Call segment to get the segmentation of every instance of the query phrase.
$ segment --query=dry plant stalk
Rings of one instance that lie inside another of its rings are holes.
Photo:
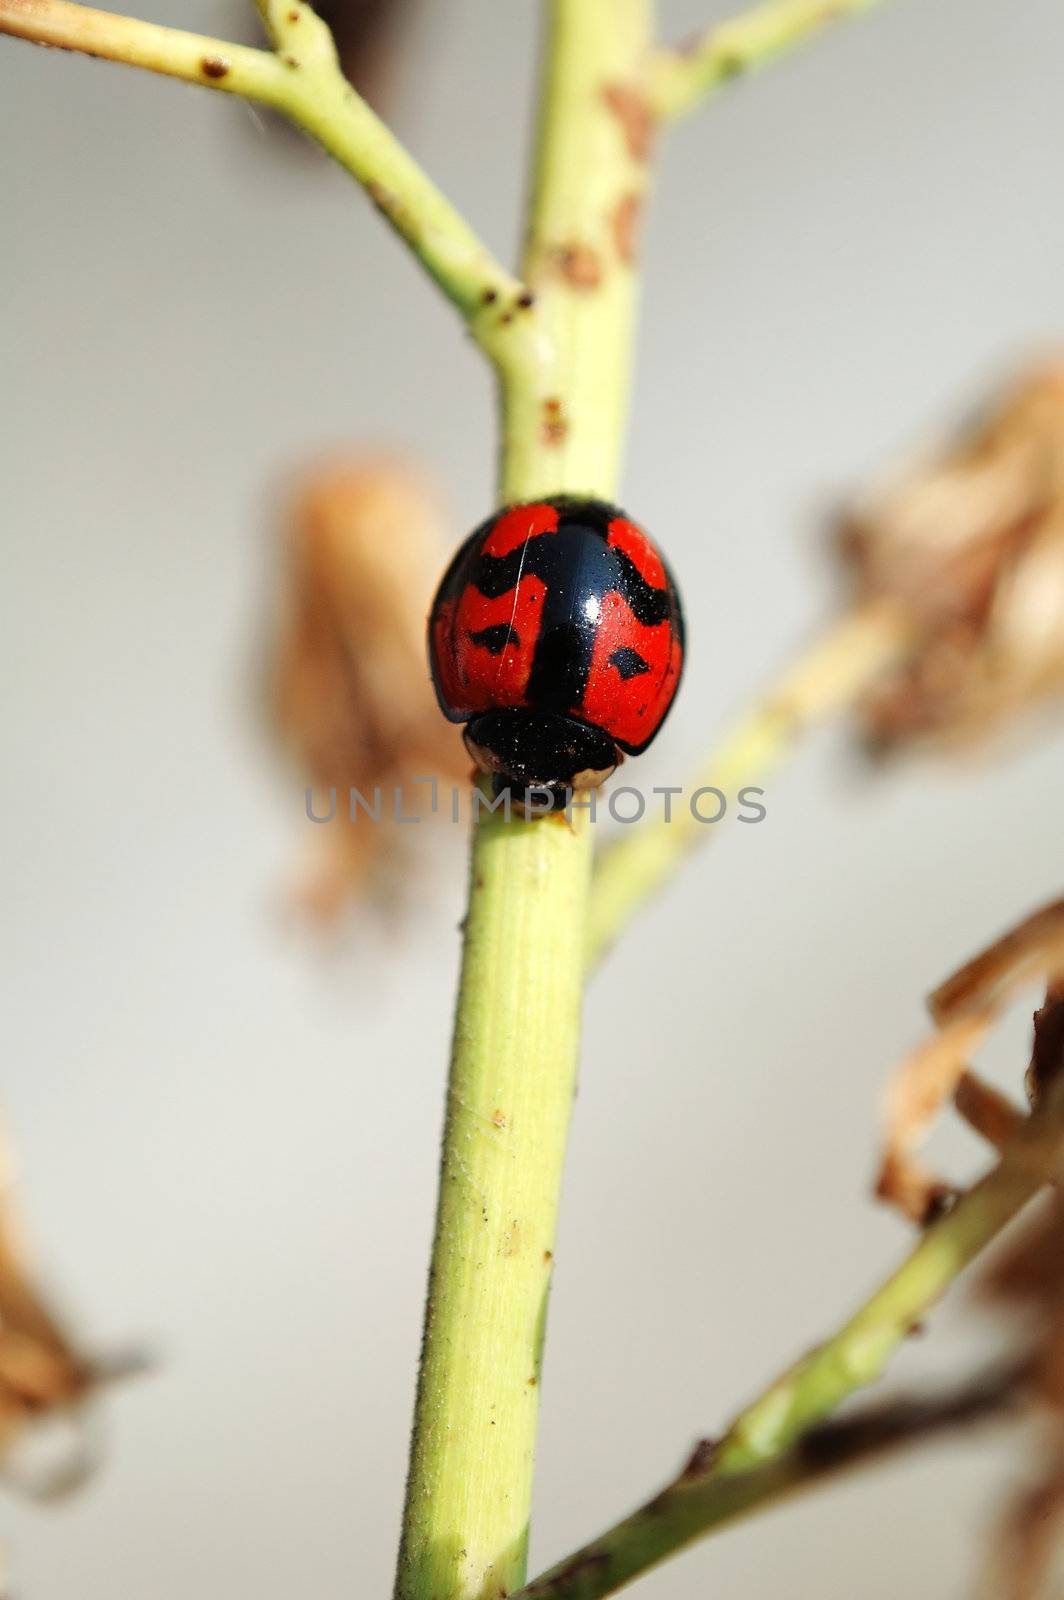
[[[35,1283],[14,1188],[13,1161],[6,1141],[0,1133],[0,1462],[6,1467],[12,1451],[36,1422],[50,1416],[79,1413],[103,1374],[99,1366],[82,1354],[49,1308]],[[47,1497],[64,1491],[80,1481],[90,1461],[81,1456],[71,1458],[57,1472],[26,1486]]]
[[[919,1225],[929,1222],[956,1191],[926,1171],[914,1154],[925,1141],[940,1110],[955,1096],[962,1114],[998,1147],[1016,1133],[1019,1112],[969,1070],[969,1060],[1018,989],[1040,977],[1048,979],[1051,997],[1036,1033],[1035,1054],[1027,1078],[1030,1103],[1037,1106],[1053,1075],[1039,1066],[1040,1052],[1046,1053],[1047,1016],[1060,1016],[1052,1001],[1058,976],[1064,973],[1064,899],[1040,909],[977,956],[933,992],[928,1002],[937,1031],[908,1055],[891,1079],[886,1099],[886,1127],[877,1194]]]
[[[1058,1190],[1048,1207],[1027,1228],[982,1283],[983,1297],[1030,1328],[1030,1371],[1042,1425],[1030,1482],[1012,1498],[999,1523],[996,1540],[989,1554],[985,1579],[986,1600],[1048,1600],[1054,1561],[1064,1542],[1064,1203]]]
[[[873,492],[842,520],[840,546],[858,601],[892,597],[911,615],[924,634],[921,649],[879,678],[860,703],[864,729],[873,747],[888,751],[904,743],[932,741],[949,746],[968,746],[1006,728],[1023,711],[1064,693],[1064,359],[1041,364],[1025,375],[942,455],[888,487]]]
[[[334,916],[408,845],[410,831],[395,824],[394,792],[415,793],[418,780],[428,775],[464,784],[470,763],[457,732],[440,717],[425,666],[424,631],[433,575],[445,560],[441,518],[435,499],[411,468],[386,458],[338,459],[308,471],[294,489],[285,527],[287,567],[279,643],[272,678],[276,719],[306,779],[318,792],[334,791],[335,824],[316,831],[313,854],[300,894],[306,908],[324,917]],[[368,799],[381,796],[380,821],[349,826],[346,813],[351,788]],[[330,809],[323,797],[318,816]]]
[[[711,784],[724,789],[755,781],[791,755],[810,729],[855,707],[869,748],[878,753],[916,746],[962,747],[994,733],[1014,732],[1030,708],[1059,698],[1064,690],[1064,362],[1045,362],[1028,372],[975,428],[943,455],[860,499],[834,532],[850,603],[779,676],[721,741],[691,779],[689,789]],[[626,830],[623,838],[603,853],[592,886],[587,957],[591,966],[709,832],[681,810],[670,824],[650,822]],[[961,1064],[950,1055],[973,1047],[979,1031],[973,1022],[928,1047],[949,1086]],[[921,1080],[931,1085],[930,1061]]]
[[[1047,1600],[1051,1594],[1054,1562],[1064,1543],[1064,1195],[1058,1185],[1049,1201],[987,1273],[980,1286],[981,1298],[1024,1325],[1032,1389],[1042,1424],[1032,1480],[1013,1500],[999,1523],[998,1536],[987,1565],[985,1591],[988,1600]],[[1035,1014],[1032,1056],[1027,1089],[1035,1104],[1056,1091],[1064,1075],[1064,985],[1051,983],[1044,1006]]]

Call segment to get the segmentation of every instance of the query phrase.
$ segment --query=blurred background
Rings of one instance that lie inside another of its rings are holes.
[[[434,837],[410,908],[384,920],[369,909],[325,935],[291,914],[291,876],[309,836],[300,777],[280,761],[263,713],[262,660],[277,602],[280,512],[290,474],[325,449],[370,444],[407,450],[441,481],[454,540],[491,508],[494,441],[489,379],[452,317],[343,173],[242,105],[131,71],[0,41],[5,388],[0,668],[4,716],[2,1094],[42,1272],[92,1348],[147,1345],[158,1368],[105,1400],[105,1466],[80,1496],[55,1509],[6,1498],[0,1522],[16,1595],[37,1600],[390,1593],[429,1246],[465,859],[460,829]],[[869,1199],[880,1087],[893,1058],[920,1034],[924,991],[1017,916],[1058,891],[1064,732],[1053,730],[990,764],[905,764],[871,777],[836,731],[769,785],[763,826],[722,829],[593,981],[551,1310],[532,1559],[537,1570],[642,1497],[769,1375],[835,1323],[907,1247],[908,1230]],[[685,693],[639,776],[647,784],[680,782],[733,711],[813,631],[832,600],[823,525],[841,497],[1063,331],[1064,14],[1053,0],[900,0],[719,100],[670,138],[647,231],[645,307],[624,502],[664,543],[683,582],[692,644]],[[951,1596],[968,1594],[990,1517],[1019,1468],[1011,1450],[946,1444],[731,1532],[650,1577],[645,1597]],[[455,0],[415,8],[387,68],[387,112],[402,137],[500,252],[517,241],[539,8]],[[950,1370],[988,1332],[959,1299],[898,1362],[898,1377]],[[144,0],[139,14],[220,35],[254,34],[235,3]],[[703,0],[663,4],[667,32],[681,34],[731,9]],[[959,1132],[943,1151],[963,1176],[986,1156]],[[1018,1022],[998,1064],[1017,1082],[1025,1044]]]

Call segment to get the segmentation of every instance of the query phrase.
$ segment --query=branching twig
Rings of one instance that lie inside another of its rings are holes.
[[[1044,1184],[1058,1184],[1064,1164],[1064,1074],[1060,1073],[1064,1009],[1060,980],[1064,951],[1064,901],[1055,901],[1021,920],[937,987],[929,1001],[938,1027],[946,1031],[977,1022],[980,1037],[1022,983],[1048,981],[1047,1004],[1036,1014],[1031,1079],[1037,1086],[1032,1114],[1022,1117],[998,1097],[976,1096],[975,1114],[992,1133],[1007,1130],[999,1164],[926,1232],[908,1258],[840,1330],[787,1371],[736,1417],[720,1441],[700,1449],[676,1485],[533,1584],[529,1592],[548,1600],[599,1600],[683,1545],[786,1491],[795,1481],[795,1451],[804,1448],[814,1427],[857,1388],[875,1380],[901,1342],[923,1318],[963,1268],[1000,1233]],[[1035,1353],[1027,1363],[1034,1378],[1043,1366]],[[932,1082],[937,1098],[938,1068],[933,1062]],[[1054,1260],[1055,1239],[1045,1255]]]
[[[878,1461],[898,1449],[927,1442],[940,1434],[1000,1419],[1014,1409],[1022,1397],[1030,1373],[1027,1361],[990,1370],[954,1390],[924,1398],[900,1397],[806,1431],[786,1453],[764,1465],[721,1478],[713,1472],[715,1446],[708,1440],[698,1447],[685,1469],[665,1488],[606,1535],[530,1585],[512,1600],[601,1600],[696,1539],[793,1494],[813,1489],[846,1471]]]
[[[256,50],[55,0],[0,0],[0,32],[121,61],[258,101],[287,115],[353,175],[454,304],[501,373],[503,402],[502,499],[520,500],[567,491],[614,497],[626,415],[636,283],[636,234],[655,117],[676,117],[724,78],[784,50],[832,16],[856,10],[873,0],[777,3],[727,25],[686,57],[658,57],[649,91],[651,0],[554,0],[524,280],[507,273],[343,77],[330,32],[303,0],[257,0],[275,51]],[[560,1181],[577,1058],[590,858],[589,828],[554,817],[531,823],[491,816],[477,825],[449,1085],[439,1204],[397,1588],[399,1600],[492,1600],[524,1582],[539,1365]],[[704,1483],[708,1494],[741,1497],[754,1482],[791,1488],[810,1470],[794,1440],[843,1395],[877,1374],[890,1351],[949,1279],[1039,1184],[1029,1165],[1016,1172],[1011,1146],[996,1176],[967,1197],[847,1328],[744,1412],[722,1443]],[[903,648],[905,630],[895,614],[878,607],[848,620],[795,669],[727,746],[710,779],[748,781],[818,717],[851,698],[877,666]],[[597,951],[673,866],[694,836],[675,824],[642,833],[608,857],[599,879],[592,946]],[[549,1590],[557,1594],[606,1594],[602,1586]]]
[[[911,628],[893,605],[876,604],[846,617],[819,638],[780,678],[712,754],[687,789],[715,786],[727,794],[740,787],[754,784],[791,752],[798,741],[820,721],[851,704],[884,667],[906,652],[911,642]],[[595,868],[589,917],[587,958],[589,965],[598,960],[650,897],[668,880],[696,844],[707,839],[713,830],[698,822],[688,806],[677,806],[668,821],[647,822],[627,829],[624,838],[605,851]]]
[[[833,22],[872,8],[880,0],[770,0],[762,5],[713,27],[686,47],[660,52],[655,59],[651,95],[654,111],[661,120],[674,120],[688,113],[723,85],[790,52]]]
[[[65,0],[0,0],[0,33],[126,63],[256,101],[282,113],[314,139],[355,177],[467,321],[478,343],[503,366],[515,344],[500,316],[523,294],[523,285],[498,263],[459,214],[342,75],[330,31],[303,0],[264,0],[260,7],[278,49],[275,54],[98,10]]]
[[[795,1486],[794,1445],[849,1395],[878,1378],[896,1349],[922,1320],[961,1271],[1000,1233],[1047,1181],[1053,1180],[1064,1154],[1064,1105],[1059,1093],[1043,1112],[1032,1117],[993,1171],[960,1199],[951,1212],[928,1230],[903,1264],[839,1331],[792,1367],[735,1418],[700,1470],[695,1510],[678,1516],[662,1531],[646,1507],[563,1561],[522,1593],[533,1600],[600,1600],[702,1534],[709,1533]]]

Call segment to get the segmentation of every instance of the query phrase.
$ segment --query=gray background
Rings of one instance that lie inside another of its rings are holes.
[[[281,770],[256,718],[255,659],[276,562],[269,514],[278,477],[323,442],[405,442],[442,475],[458,532],[491,504],[490,387],[454,322],[340,172],[272,137],[238,104],[121,69],[0,41],[6,412],[3,427],[3,1090],[38,1243],[50,1278],[97,1345],[146,1339],[163,1365],[107,1404],[108,1461],[89,1491],[58,1511],[5,1503],[1,1520],[20,1595],[31,1600],[384,1595],[390,1584],[426,1264],[462,881],[461,841],[447,837],[421,913],[402,930],[366,921],[326,948],[285,922],[282,890],[305,827],[299,785]],[[594,982],[551,1315],[532,1558],[541,1566],[644,1494],[743,1397],[836,1320],[904,1249],[905,1230],[867,1200],[879,1089],[887,1064],[920,1030],[922,992],[987,936],[1059,888],[1061,742],[1054,735],[976,772],[924,765],[869,782],[832,733],[770,787],[768,822],[720,835]],[[684,580],[694,648],[682,704],[640,776],[678,782],[732,711],[828,608],[818,519],[839,493],[970,401],[988,376],[1058,333],[1061,314],[1064,12],[1051,0],[902,0],[721,100],[669,143],[652,220],[626,502],[662,536]],[[648,1580],[648,1597],[964,1595],[1012,1457],[945,1446],[729,1534]],[[404,55],[391,118],[499,250],[516,238],[536,23],[534,5],[458,0],[424,10]],[[975,1338],[963,1310],[943,1314],[900,1372],[949,1371]],[[223,34],[241,25],[224,5],[192,0],[167,18]],[[707,19],[708,0],[666,6],[670,30]],[[963,1173],[980,1152],[958,1135],[946,1152]]]

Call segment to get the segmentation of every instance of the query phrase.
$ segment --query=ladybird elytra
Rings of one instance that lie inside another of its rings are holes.
[[[495,792],[536,788],[560,793],[601,783],[627,755],[641,754],[657,734],[675,698],[684,662],[684,625],[678,589],[662,554],[644,530],[616,506],[594,499],[557,496],[503,508],[478,527],[460,547],[441,581],[429,618],[429,651],[432,677],[441,710],[451,721],[465,724],[465,742],[478,766],[491,775]]]

